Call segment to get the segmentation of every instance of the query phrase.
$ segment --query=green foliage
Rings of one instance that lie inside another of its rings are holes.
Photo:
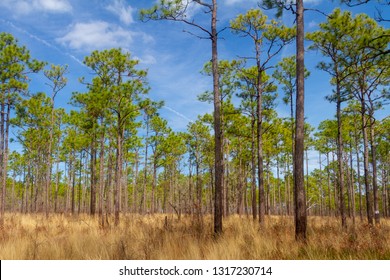
[[[18,42],[11,34],[5,33],[0,33],[0,88],[1,96],[0,102],[3,103],[7,98],[12,105],[17,96],[18,93],[27,93],[29,78],[27,74],[39,72],[44,67],[45,63],[34,59],[31,59],[30,54],[26,47],[22,46],[19,46]]]
[[[279,85],[282,85],[282,89],[286,95],[283,97],[283,102],[286,104],[293,102],[292,99],[294,92],[295,94],[296,82],[296,56],[294,55],[289,57],[285,57],[277,64],[276,68],[273,73],[272,76],[278,81]],[[305,78],[309,77],[310,73],[305,67]]]
[[[158,20],[165,19],[178,20],[187,18],[185,14],[188,7],[190,1],[186,0],[185,1],[181,0],[159,0],[158,3],[149,9],[144,9],[140,11],[140,17],[142,21],[151,20]]]

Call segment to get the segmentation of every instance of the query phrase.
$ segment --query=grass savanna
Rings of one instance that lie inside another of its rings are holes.
[[[224,230],[222,235],[215,239],[212,233],[212,216],[205,216],[202,222],[191,216],[182,216],[179,220],[176,215],[123,215],[121,224],[116,227],[111,225],[101,228],[97,219],[87,215],[72,216],[68,215],[51,215],[48,219],[42,214],[23,215],[17,214],[7,214],[5,218],[5,226],[0,233],[0,259],[87,259],[91,260],[128,259],[146,260],[153,259],[200,259],[204,260],[219,259],[274,259],[278,260],[301,259],[390,259],[390,221],[384,218],[380,227],[370,227],[365,223],[358,222],[354,228],[343,229],[338,221],[333,217],[308,217],[308,238],[306,244],[295,242],[293,218],[285,216],[266,216],[266,223],[261,229],[259,223],[250,217],[234,215],[227,217],[224,221]]]

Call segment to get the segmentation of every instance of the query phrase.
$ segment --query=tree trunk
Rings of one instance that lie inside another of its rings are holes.
[[[372,175],[374,203],[374,214],[375,224],[378,225],[380,224],[379,200],[378,194],[377,175],[377,168],[376,149],[374,124],[375,124],[373,113],[370,112],[370,123],[371,149],[372,171]]]
[[[243,176],[242,165],[241,150],[241,146],[239,146],[239,160],[238,173],[238,177],[237,196],[237,207],[236,212],[240,217],[242,213],[242,209],[243,191]]]
[[[357,177],[359,193],[359,212],[360,220],[363,221],[363,216],[362,203],[363,205],[362,198],[362,186],[360,178],[360,165],[359,140],[357,129],[356,125],[355,126],[355,134],[354,132],[355,140],[355,148],[357,163]],[[356,124],[356,121],[355,123]]]
[[[361,106],[362,128],[363,135],[364,157],[364,178],[365,186],[366,202],[366,206],[368,223],[373,226],[373,217],[371,201],[371,189],[369,179],[369,159],[368,142],[367,127],[368,123],[367,118],[365,114],[366,110],[364,98],[364,94],[361,101]]]
[[[146,211],[146,193],[147,187],[146,189],[147,184],[148,168],[148,148],[149,126],[149,117],[146,112],[146,129],[145,144],[145,148],[144,167],[144,179],[142,192],[142,196],[140,206],[140,211],[141,213],[145,213]]]
[[[52,152],[53,138],[54,118],[54,98],[52,98],[51,101],[51,119],[49,131],[49,139],[47,155],[46,169],[46,173],[45,194],[45,209],[46,219],[49,217],[50,199],[51,175],[52,167]]]
[[[59,167],[58,150],[57,151],[56,168],[56,182],[55,189],[54,206],[54,213],[57,213],[58,211],[58,195],[60,179]]]
[[[330,202],[332,201],[331,188],[330,170],[330,163],[329,156],[329,152],[326,153],[327,165],[327,181],[328,197],[329,201],[328,202],[328,215],[331,216],[332,203]]]
[[[344,179],[343,154],[343,141],[341,132],[342,132],[341,108],[341,98],[340,85],[338,81],[337,83],[336,88],[337,100],[337,126],[338,124],[337,133],[337,150],[338,168],[339,190],[339,201],[341,220],[342,227],[345,228],[347,227],[346,220],[345,210],[344,197]]]
[[[82,198],[82,175],[83,157],[83,152],[80,152],[80,160],[79,170],[78,178],[79,176],[78,187],[78,214],[82,213],[81,212]]]
[[[0,218],[0,227],[1,229],[4,225],[5,204],[6,202],[6,188],[7,168],[7,161],[8,163],[7,154],[8,154],[7,147],[8,143],[7,139],[6,132],[8,126],[8,122],[9,116],[6,114],[5,109],[5,105],[3,102],[1,105],[1,118],[0,139],[1,161],[2,165],[0,173],[1,185],[1,195]]]
[[[8,104],[6,107],[7,107],[7,111],[5,113],[5,131],[3,135],[1,135],[5,138],[0,140],[3,140],[3,151],[2,166],[3,164],[2,171],[2,200],[0,219],[0,226],[1,228],[4,224],[4,216],[6,208],[6,188],[7,176],[8,158],[9,150],[8,150],[9,128],[10,113],[11,105]]]
[[[303,159],[304,155],[304,51],[304,15],[303,0],[297,0],[297,12],[296,16],[297,28],[296,50],[297,54],[296,59],[297,86],[296,107],[296,122],[295,145],[294,172],[294,189],[295,211],[295,236],[296,240],[306,241],[307,216],[306,211],[306,201],[304,183],[304,163]]]
[[[90,215],[94,216],[96,212],[96,181],[97,183],[96,176],[96,164],[97,160],[96,159],[97,155],[96,144],[96,135],[93,135],[92,139],[91,148],[91,154],[90,173],[91,171],[90,180],[90,196],[91,194],[90,201]]]
[[[262,103],[261,76],[262,72],[259,72],[258,82],[257,87],[258,87],[257,100],[257,142],[258,146],[257,153],[258,176],[259,186],[259,210],[258,208],[259,214],[259,221],[261,225],[264,225],[265,219],[265,201],[264,178],[263,155],[262,122]]]
[[[218,38],[217,27],[217,0],[213,0],[212,3],[211,35],[212,47],[212,65],[213,81],[214,103],[214,126],[215,148],[215,180],[214,225],[214,234],[218,236],[222,233],[222,225],[223,203],[222,199],[223,187],[223,142],[221,122],[221,97],[219,85],[218,56],[217,42]]]
[[[229,142],[227,141],[226,147],[227,151],[226,152],[226,177],[224,181],[225,191],[224,190],[225,202],[225,217],[229,216],[230,212],[229,211],[229,194],[230,196],[229,189],[229,179],[230,181],[229,172],[230,172],[229,167]]]
[[[198,151],[196,151],[196,157],[195,161],[196,167],[196,195],[197,199],[196,206],[196,214],[198,219],[200,219],[202,212],[202,192],[200,178],[199,166],[200,164],[200,156]]]
[[[282,215],[283,213],[282,209],[281,194],[280,176],[279,163],[279,157],[277,156],[276,160],[277,176],[277,180],[278,198],[278,215]]]
[[[356,221],[356,215],[355,196],[355,188],[354,184],[355,184],[354,180],[353,167],[353,149],[352,140],[352,136],[350,133],[350,153],[349,157],[350,161],[350,173],[351,191],[351,202],[352,214],[352,218],[353,226],[355,226]]]
[[[0,109],[0,161],[2,164],[0,168],[0,175],[1,189],[0,196],[1,194],[0,203],[1,203],[0,208],[0,227],[2,228],[4,224],[4,219],[5,189],[3,183],[2,185],[3,180],[4,168],[4,152],[5,154],[4,145],[4,137],[5,117],[5,105],[2,101]]]
[[[117,133],[118,133],[117,138],[116,159],[115,173],[116,179],[115,177],[114,198],[114,217],[115,215],[114,224],[116,226],[118,226],[120,221],[119,213],[120,211],[120,195],[122,175],[122,148],[123,130],[121,126],[119,125]],[[118,124],[120,124],[122,120],[118,115]]]
[[[252,114],[251,128],[252,132],[251,147],[251,155],[252,169],[251,176],[252,174],[251,182],[252,202],[252,212],[253,220],[256,220],[257,216],[257,212],[256,193],[256,162],[255,157],[256,159],[255,130],[255,119],[253,115]]]
[[[75,158],[74,151],[72,151],[72,157],[73,157],[70,162],[69,173],[72,179],[72,183],[71,200],[71,214],[74,215],[75,211],[75,179],[76,175],[75,168],[72,163],[73,163],[73,159]]]
[[[320,192],[320,216],[323,216],[324,198],[324,193],[323,189],[322,180],[321,176],[318,183]],[[319,152],[319,167],[320,173],[322,176],[322,155],[320,151]]]
[[[157,181],[157,165],[155,157],[154,156],[153,165],[153,180],[152,184],[151,199],[151,208],[150,213],[153,214],[155,213],[155,207],[156,203],[155,200],[155,196]]]
[[[100,225],[102,227],[104,227],[104,212],[103,214],[104,208],[104,158],[104,154],[105,146],[104,148],[105,137],[104,132],[105,128],[104,127],[100,137],[100,141],[99,162],[99,199],[98,206]],[[103,120],[101,120],[101,124],[103,125]]]
[[[132,211],[134,214],[137,213],[137,208],[138,196],[137,189],[138,181],[139,157],[139,151],[137,148],[135,156],[135,164],[134,168],[135,168],[134,172],[133,189],[133,209]]]

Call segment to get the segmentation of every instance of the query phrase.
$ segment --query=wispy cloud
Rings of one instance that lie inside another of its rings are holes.
[[[135,10],[134,8],[129,5],[126,5],[125,1],[123,0],[113,0],[111,4],[106,7],[107,10],[118,16],[121,22],[127,25],[129,25],[134,22],[133,14]]]
[[[60,13],[67,13],[72,11],[72,6],[68,0],[1,0],[0,6],[7,9],[11,11],[17,15],[24,15],[31,14],[37,12]]]
[[[193,120],[192,120],[181,113],[175,110],[168,106],[164,106],[162,107],[168,110],[181,118],[189,122],[193,122]]]
[[[96,49],[104,49],[118,47],[126,48],[133,43],[135,37],[144,41],[153,40],[149,36],[142,32],[134,32],[123,28],[117,25],[103,21],[97,20],[99,21],[92,21],[85,23],[77,23],[70,27],[70,31],[65,35],[63,37],[56,39],[56,41],[74,50],[89,52]]]
[[[314,29],[318,27],[319,23],[313,20],[308,23],[308,28],[310,29]]]
[[[12,28],[23,34],[27,35],[27,36],[43,45],[52,49],[66,56],[67,56],[79,64],[83,66],[85,66],[82,61],[81,62],[78,58],[71,54],[63,51],[55,45],[29,32],[28,31],[17,26],[13,23],[9,21],[1,20],[3,22]]]
[[[321,0],[305,0],[302,2],[309,4],[317,5],[321,3],[323,1]]]
[[[238,4],[242,5],[243,4],[242,2],[244,1],[240,0],[223,0],[223,1],[226,5],[231,6]],[[255,2],[258,0],[247,0],[244,2]]]
[[[150,54],[145,54],[140,57],[138,56],[133,57],[138,60],[139,60],[140,63],[146,65],[151,65],[156,64],[157,60],[156,60],[155,56],[154,56]]]

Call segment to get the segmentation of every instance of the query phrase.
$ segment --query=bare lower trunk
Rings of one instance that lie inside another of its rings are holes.
[[[357,167],[357,177],[359,193],[359,212],[360,220],[363,221],[363,214],[362,203],[363,205],[362,198],[362,186],[360,178],[360,168],[359,143],[359,138],[357,133],[356,132],[357,128],[355,126],[355,147],[356,151]]]
[[[119,215],[120,209],[120,195],[122,175],[122,138],[123,132],[121,127],[119,127],[118,130],[117,140],[116,159],[116,166],[115,170],[116,170],[115,174],[116,176],[115,180],[114,195],[114,214],[115,218],[114,223],[115,226],[118,226],[120,221]],[[120,119],[119,118],[118,123],[120,123]]]
[[[3,155],[2,166],[2,194],[1,203],[0,226],[3,226],[4,222],[4,215],[6,207],[6,184],[7,180],[8,162],[8,153],[9,155],[8,146],[9,132],[9,128],[10,122],[9,124],[10,112],[11,107],[8,103],[7,107],[7,111],[5,114],[5,130],[3,135],[1,135],[5,138],[0,140],[0,141],[3,140],[3,152],[2,157]]]
[[[0,160],[1,164],[0,171],[1,193],[0,191],[1,196],[0,203],[1,203],[0,208],[0,227],[3,227],[4,223],[5,199],[5,191],[6,191],[5,187],[3,183],[3,178],[5,173],[4,156],[5,152],[4,145],[4,138],[5,118],[5,107],[4,103],[1,103],[0,112]]]
[[[369,156],[368,145],[367,124],[367,118],[365,115],[365,105],[364,98],[362,103],[361,101],[362,109],[362,129],[363,135],[364,157],[364,181],[365,185],[366,201],[366,206],[368,223],[373,226],[373,217],[371,201],[371,189],[369,179]]]
[[[93,217],[94,216],[96,212],[96,184],[97,182],[96,177],[97,179],[96,172],[96,165],[97,161],[96,158],[97,154],[96,147],[96,136],[93,136],[92,142],[91,145],[91,159],[90,170],[91,174],[90,177],[90,204],[90,213]]]
[[[296,122],[295,145],[294,172],[294,189],[295,211],[295,236],[296,240],[306,241],[307,218],[306,209],[306,201],[304,183],[304,159],[303,161],[304,153],[304,50],[304,15],[303,0],[297,0],[297,12],[296,16],[297,26],[297,38],[296,42],[297,48],[297,61],[296,65],[297,81],[296,112]]]
[[[352,150],[353,152],[352,140],[352,136],[351,134],[350,141],[350,153],[349,157],[350,163],[350,182],[351,188],[350,186],[351,194],[351,200],[352,220],[354,227],[355,225],[356,215],[355,196],[355,189],[354,184],[355,184],[354,180],[353,169],[353,155]]]
[[[257,102],[257,141],[258,145],[257,154],[258,175],[259,187],[259,210],[258,208],[259,214],[259,222],[263,225],[265,221],[265,198],[264,179],[263,156],[263,150],[262,127],[262,91],[260,90],[261,86],[261,77],[259,77],[258,87],[259,87],[258,91]],[[259,75],[261,76],[261,71]]]
[[[251,177],[251,183],[252,203],[252,212],[253,220],[256,220],[257,216],[257,212],[256,193],[256,162],[255,157],[256,153],[255,142],[255,120],[253,116],[252,118],[252,123],[251,127],[252,131],[251,152],[251,158],[252,168]]]
[[[6,148],[7,144],[5,139],[7,138],[6,136],[6,132],[5,132],[7,124],[6,119],[8,119],[8,116],[6,116],[4,103],[2,103],[1,106],[1,110],[0,112],[1,116],[0,139],[1,160],[2,166],[0,171],[1,187],[1,195],[0,218],[0,227],[3,227],[4,223],[5,206],[6,200],[5,198],[6,194],[6,188],[7,166],[7,154],[8,152]]]
[[[339,82],[337,85],[337,122],[338,126],[337,133],[337,150],[338,168],[339,190],[339,202],[341,219],[341,223],[343,228],[346,228],[347,224],[346,223],[345,206],[344,201],[344,177],[343,154],[343,141],[341,132],[342,132],[341,108],[341,98],[340,94],[341,94],[339,87]]]
[[[104,227],[104,212],[103,214],[104,206],[104,178],[104,141],[105,139],[104,132],[102,132],[100,139],[99,163],[99,199],[98,206],[100,225],[102,227]]]
[[[219,86],[218,56],[217,47],[218,34],[217,31],[217,0],[212,0],[212,7],[211,34],[212,48],[212,63],[213,81],[214,103],[214,126],[215,148],[215,180],[214,225],[214,234],[219,236],[222,232],[222,225],[223,203],[222,199],[223,185],[223,140],[221,122],[221,96]]]
[[[375,124],[372,114],[370,117],[370,123],[371,149],[372,169],[373,194],[374,198],[373,204],[374,208],[374,214],[375,224],[378,225],[380,224],[379,200],[378,190],[377,179],[377,169],[376,148],[375,137],[374,124]]]

